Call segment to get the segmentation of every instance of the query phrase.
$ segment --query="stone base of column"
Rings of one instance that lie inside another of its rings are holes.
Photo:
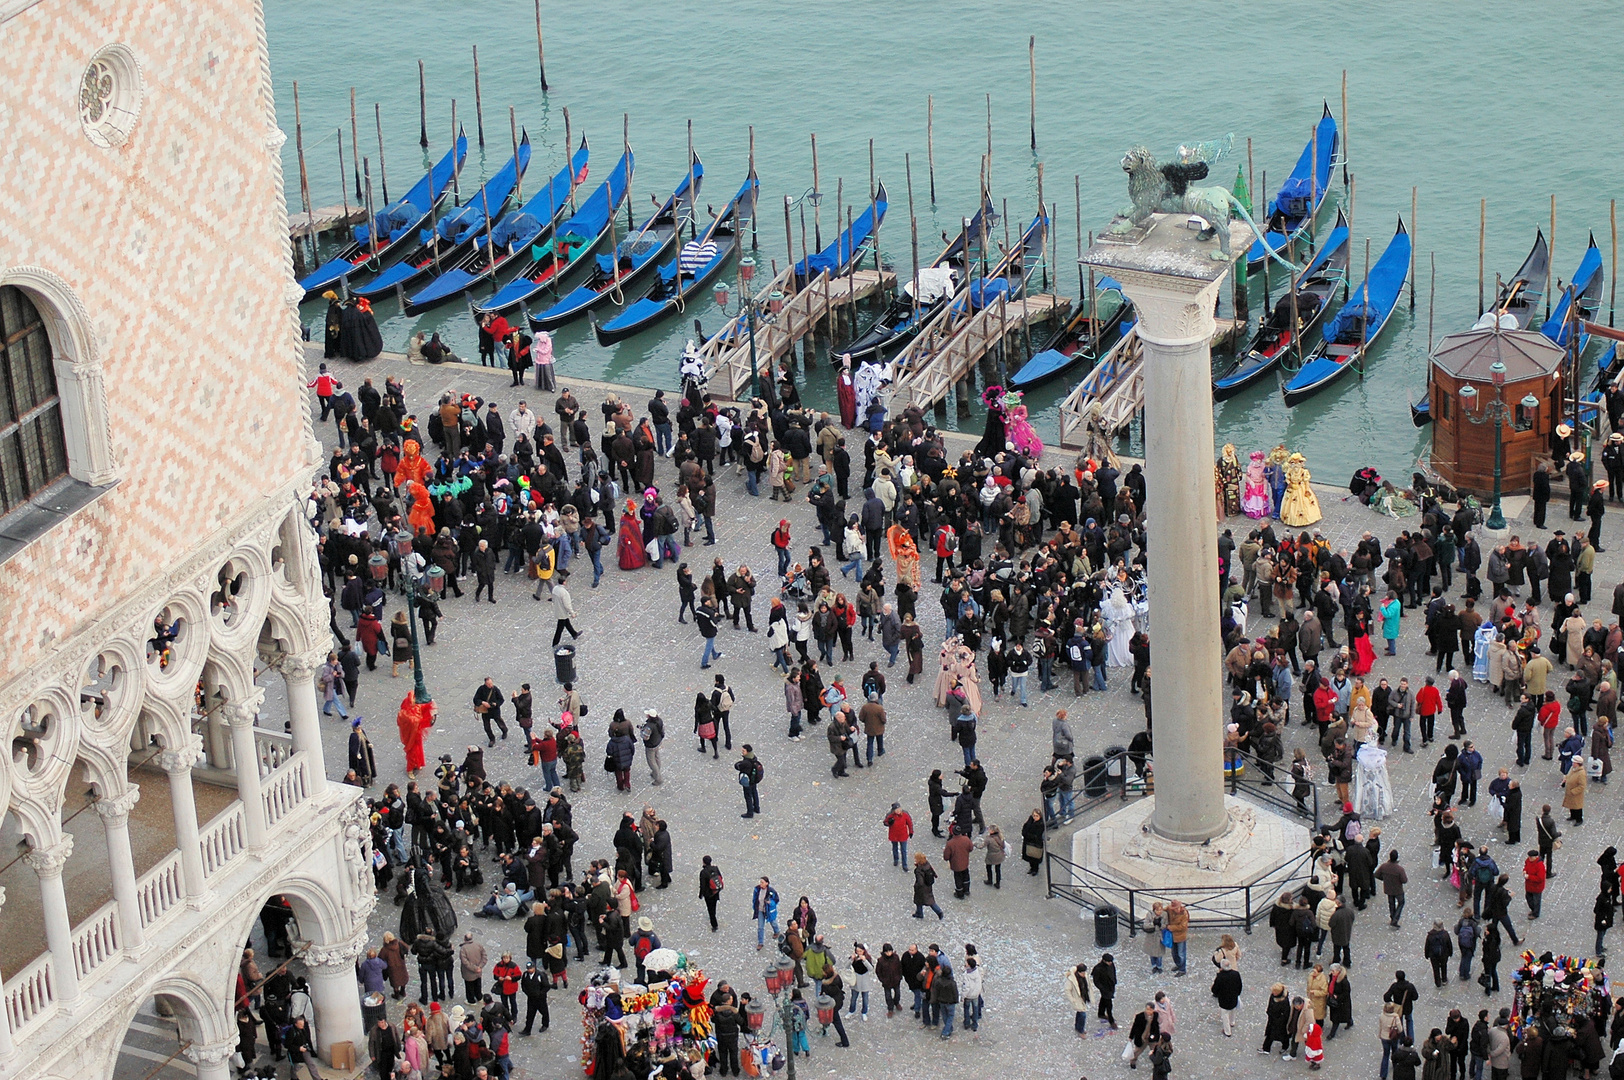
[[[1108,903],[1126,911],[1126,890],[1135,890],[1133,911],[1141,920],[1155,901],[1179,900],[1191,909],[1193,924],[1220,919],[1244,920],[1249,907],[1254,918],[1265,916],[1279,892],[1308,880],[1310,830],[1306,825],[1230,795],[1224,798],[1229,827],[1204,843],[1182,843],[1162,837],[1152,829],[1155,796],[1132,802],[1105,818],[1073,834],[1069,859],[1078,867],[1069,885],[1074,894],[1092,907]],[[1055,885],[1066,886],[1057,871]]]

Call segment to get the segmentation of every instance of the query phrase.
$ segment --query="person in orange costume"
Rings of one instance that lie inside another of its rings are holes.
[[[916,591],[919,587],[919,555],[917,546],[911,534],[900,525],[892,525],[887,533],[888,546],[894,562],[899,581],[906,582]]]
[[[430,471],[430,465],[421,453],[421,446],[416,440],[408,439],[403,444],[401,457],[394,476],[394,483],[397,488],[405,487],[409,482],[424,482]]]
[[[415,536],[425,533],[433,534],[435,525],[432,501],[425,485],[419,481],[413,480],[406,486],[413,502],[408,514],[408,521]]]
[[[434,702],[416,703],[413,692],[408,692],[397,714],[397,725],[405,753],[408,779],[414,778],[425,765],[425,754],[423,746],[423,734],[433,726],[435,711]]]

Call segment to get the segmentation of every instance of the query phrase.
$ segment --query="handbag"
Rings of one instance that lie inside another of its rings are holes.
[[[707,722],[699,725],[698,734],[701,740],[713,740],[716,735],[716,728],[714,723]]]
[[[1045,853],[1041,845],[1027,844],[1023,848],[1023,857],[1031,859],[1041,859]]]
[[[1173,933],[1170,928],[1163,928],[1161,935],[1162,946],[1166,948],[1171,948],[1174,943]]]
[[[613,773],[617,771],[614,756],[606,754],[603,767],[605,772]]]

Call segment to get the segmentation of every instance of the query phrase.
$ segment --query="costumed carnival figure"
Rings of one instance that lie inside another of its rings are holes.
[[[1261,451],[1253,450],[1250,455],[1245,474],[1242,501],[1243,513],[1254,519],[1262,519],[1270,516],[1273,508],[1266,475],[1265,454]]]
[[[1287,460],[1286,471],[1287,490],[1281,506],[1280,519],[1284,524],[1297,529],[1317,523],[1323,516],[1316,496],[1310,486],[1311,476],[1302,454],[1293,452]]]
[[[1265,476],[1272,500],[1273,516],[1278,519],[1286,488],[1285,468],[1289,455],[1283,444],[1276,446],[1268,455]]]
[[[1356,753],[1352,800],[1355,809],[1365,821],[1379,820],[1391,814],[1394,804],[1387,766],[1387,751],[1372,743],[1364,743]]]
[[[1215,469],[1215,478],[1218,513],[1221,518],[1237,516],[1242,513],[1241,498],[1241,484],[1243,471],[1234,445],[1225,443]]]

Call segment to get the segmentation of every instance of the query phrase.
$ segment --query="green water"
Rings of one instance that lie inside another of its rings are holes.
[[[624,112],[638,161],[632,192],[639,221],[685,170],[686,120],[708,171],[702,200],[719,207],[745,178],[749,125],[754,125],[762,198],[759,263],[785,259],[782,200],[812,186],[809,133],[817,132],[824,240],[831,238],[837,179],[851,204],[867,203],[870,143],[893,202],[880,238],[885,260],[907,271],[910,259],[903,155],[911,155],[922,259],[941,246],[935,238],[973,210],[991,95],[993,195],[1021,222],[1036,212],[1037,162],[1044,162],[1045,201],[1058,203],[1059,292],[1078,296],[1073,175],[1081,175],[1083,230],[1102,227],[1126,195],[1119,157],[1141,141],[1165,156],[1178,142],[1236,132],[1241,165],[1250,136],[1256,179],[1277,188],[1305,143],[1325,99],[1339,113],[1341,70],[1348,69],[1350,170],[1356,175],[1354,280],[1360,279],[1366,236],[1377,258],[1418,185],[1416,309],[1403,304],[1371,356],[1367,371],[1288,411],[1272,379],[1217,408],[1218,437],[1248,449],[1284,442],[1305,452],[1318,478],[1337,483],[1365,463],[1402,477],[1430,436],[1411,427],[1407,403],[1423,391],[1428,337],[1429,259],[1437,256],[1434,338],[1469,326],[1477,312],[1478,199],[1488,198],[1487,276],[1513,271],[1558,198],[1553,271],[1565,281],[1592,230],[1609,256],[1608,200],[1617,194],[1615,138],[1622,107],[1616,5],[1578,0],[1549,9],[1510,3],[1225,4],[1159,1],[990,5],[949,0],[928,4],[637,3],[543,4],[550,95],[539,92],[533,6],[526,0],[466,0],[453,6],[356,0],[339,9],[302,0],[264,0],[281,125],[293,131],[292,80],[299,80],[314,203],[340,201],[335,129],[349,126],[349,87],[356,86],[363,154],[377,162],[372,103],[381,102],[390,192],[398,197],[427,167],[418,139],[417,59],[426,61],[431,153],[442,155],[450,137],[450,97],[471,136],[464,192],[510,155],[509,104],[537,147],[527,191],[562,166],[565,106],[575,133],[592,137],[592,185],[602,181],[618,153]],[[708,295],[684,316],[606,350],[583,320],[554,333],[560,374],[673,387],[676,357],[697,316],[712,331],[724,318]],[[462,355],[477,353],[471,316],[455,304],[409,320],[390,299],[378,306],[387,348],[400,349],[415,328],[439,329]],[[1057,440],[1056,409],[1072,378],[1028,395],[1041,436]],[[1037,152],[1029,148],[1027,41],[1038,37]],[[474,146],[472,46],[479,46],[487,148]],[[936,203],[931,204],[926,163],[926,95],[935,95]],[[833,404],[830,368],[819,365],[808,378],[808,399]],[[293,139],[283,148],[289,207],[300,206]],[[1253,314],[1261,307],[1261,279],[1254,278]]]

